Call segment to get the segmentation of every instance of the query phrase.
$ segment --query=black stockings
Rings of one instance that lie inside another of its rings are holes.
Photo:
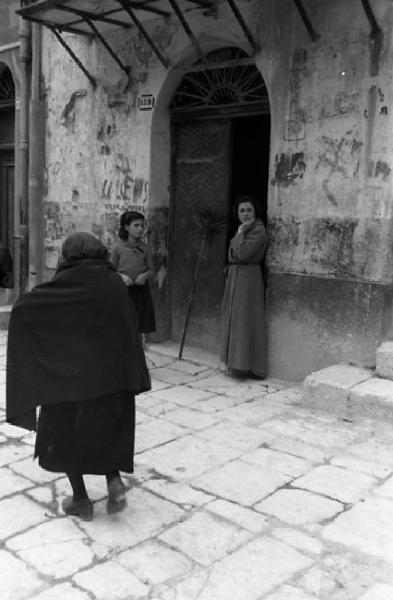
[[[72,488],[73,494],[73,498],[74,502],[89,498],[88,496],[84,481],[82,474],[68,473],[67,472],[67,476],[70,482]]]
[[[73,491],[73,498],[74,502],[89,498],[87,492],[82,474],[66,473]],[[119,471],[115,470],[106,474],[107,486],[115,479],[120,477]]]
[[[107,485],[108,485],[115,479],[116,479],[120,478],[120,474],[118,470],[114,470],[106,474]]]

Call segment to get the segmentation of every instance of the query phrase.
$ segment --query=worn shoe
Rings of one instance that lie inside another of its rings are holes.
[[[252,379],[260,380],[264,380],[265,379],[265,375],[257,372],[249,371],[248,377]]]
[[[118,478],[112,479],[108,485],[108,491],[107,510],[108,514],[113,514],[118,512],[122,510],[126,507],[126,488],[120,477]]]
[[[71,516],[76,516],[85,521],[91,521],[93,518],[93,514],[94,510],[92,501],[88,498],[76,501],[71,497],[66,497],[62,502],[62,507],[66,515]]]
[[[226,374],[230,377],[237,379],[246,379],[248,374],[248,371],[239,370],[239,369],[228,368]]]

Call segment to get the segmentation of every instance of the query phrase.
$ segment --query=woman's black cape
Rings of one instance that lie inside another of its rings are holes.
[[[36,407],[40,405],[79,401],[127,390],[135,394],[150,390],[150,381],[140,337],[137,331],[137,318],[129,299],[126,287],[108,260],[86,259],[60,268],[52,281],[38,286],[18,300],[11,313],[9,327],[7,357],[6,418],[9,423],[34,430],[36,426]]]

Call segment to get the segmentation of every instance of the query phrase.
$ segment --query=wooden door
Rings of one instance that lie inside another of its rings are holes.
[[[0,152],[0,242],[7,246],[10,250],[12,245],[13,225],[14,217],[13,213],[14,209],[14,153],[9,151],[5,152]]]
[[[201,242],[200,216],[209,210],[226,222],[228,217],[230,166],[231,124],[227,119],[200,120],[195,121],[178,123],[175,127],[175,151],[173,209],[171,244],[171,324],[172,338],[176,341],[180,340],[190,294],[192,280]],[[219,349],[220,307],[224,286],[224,270],[226,262],[226,226],[213,236],[210,244],[206,247],[200,269],[186,340],[186,345],[194,346],[217,353]]]

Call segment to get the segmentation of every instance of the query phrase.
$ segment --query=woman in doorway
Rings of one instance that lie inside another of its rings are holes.
[[[263,379],[266,374],[266,322],[264,304],[264,286],[261,263],[264,257],[267,241],[267,236],[265,228],[259,216],[259,208],[253,197],[246,195],[241,195],[236,201],[234,209],[235,215],[240,223],[237,231],[229,245],[227,275],[222,307],[221,338],[221,360],[226,364],[229,375],[240,377],[253,377]]]
[[[101,242],[88,233],[75,233],[67,238],[63,244],[58,268],[53,280],[38,286],[18,300],[12,310],[9,328],[7,363],[7,422],[29,429],[36,430],[36,407],[40,406],[35,452],[41,467],[52,472],[66,472],[74,494],[63,502],[64,513],[90,521],[93,516],[93,505],[86,491],[83,474],[106,475],[108,489],[107,512],[116,512],[126,507],[125,488],[118,471],[133,473],[135,414],[134,395],[150,389],[150,380],[137,327],[135,310],[129,301],[126,289],[108,258],[108,251]]]
[[[128,288],[129,295],[137,311],[140,333],[150,333],[155,331],[155,314],[148,281],[153,277],[153,265],[148,247],[142,240],[145,224],[144,215],[136,211],[126,211],[120,218],[119,238],[120,242],[114,246],[111,255],[111,260]]]

